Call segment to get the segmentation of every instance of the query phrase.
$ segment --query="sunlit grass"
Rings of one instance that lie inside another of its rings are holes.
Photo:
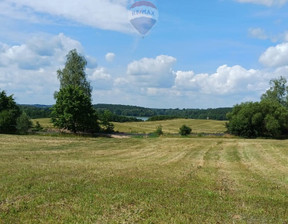
[[[284,223],[288,222],[288,167],[287,162],[288,156],[287,141],[226,139],[226,138],[162,138],[124,139],[34,136],[22,136],[0,135],[0,223]]]
[[[32,119],[33,124],[35,125],[37,121],[38,121],[41,126],[46,129],[49,128],[53,128],[53,125],[51,121],[51,118],[39,118],[37,119]]]
[[[161,125],[164,133],[174,134],[179,132],[179,128],[183,125],[185,125],[191,127],[193,133],[222,133],[226,131],[225,123],[227,122],[223,121],[204,120],[186,119],[176,119],[174,120],[160,121],[144,122],[140,122],[118,123],[114,123],[115,125],[115,130],[120,132],[137,133],[149,133],[154,132],[159,125]]]

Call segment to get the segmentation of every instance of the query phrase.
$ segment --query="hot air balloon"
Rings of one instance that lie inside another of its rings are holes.
[[[130,15],[129,13],[130,22],[132,25],[138,32],[142,37],[146,36],[156,23],[158,19],[158,15],[159,16],[157,7],[152,3],[148,1],[136,1],[130,8]]]

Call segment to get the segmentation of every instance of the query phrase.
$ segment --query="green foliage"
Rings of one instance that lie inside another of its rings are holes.
[[[288,110],[284,105],[279,102],[278,98],[265,98],[271,94],[270,88],[263,96],[261,102],[249,102],[234,106],[232,112],[227,114],[227,118],[229,119],[229,123],[226,125],[229,133],[240,136],[249,138],[262,137],[271,137],[275,138],[280,137],[288,133]]]
[[[99,120],[101,120],[105,119],[105,113],[108,113],[109,111],[108,121],[111,122],[122,122],[120,123],[125,122],[141,122],[143,121],[134,117],[129,117],[118,115],[117,115],[106,109],[98,109],[96,110],[99,117]]]
[[[86,59],[83,56],[79,55],[76,49],[70,51],[66,57],[67,59],[64,69],[60,70],[57,71],[58,77],[60,81],[60,89],[70,86],[76,87],[80,87],[80,88],[87,96],[91,97],[92,88],[91,88],[90,84],[86,79],[86,75],[85,71],[87,63]],[[55,98],[57,94],[56,92],[55,96]]]
[[[164,134],[163,131],[162,125],[158,125],[160,126],[157,126],[155,133],[157,136],[160,136]]]
[[[99,131],[99,125],[97,120],[98,118],[96,113],[92,106],[90,98],[86,93],[84,93],[82,87],[68,86],[61,89],[57,95],[56,99],[56,103],[53,107],[52,112],[52,122],[56,127],[66,129],[71,131],[75,133],[78,132],[95,132]]]
[[[43,129],[42,125],[38,122],[40,121],[36,121],[36,125],[33,127],[33,131],[37,131],[35,132],[39,131],[42,131]]]
[[[288,107],[288,89],[287,82],[286,78],[285,78],[281,76],[280,78],[276,79],[272,79],[270,82],[270,89],[266,91],[266,93],[262,95],[261,100],[276,102],[286,107]]]
[[[16,104],[13,98],[13,95],[9,96],[6,95],[5,91],[1,91],[3,92],[0,92],[0,133],[14,133],[17,131],[16,127],[16,123],[17,119],[21,114],[19,107]]]
[[[16,124],[17,132],[20,134],[27,134],[29,130],[32,126],[32,122],[30,118],[29,117],[26,113],[22,113],[17,119],[17,126]]]
[[[187,136],[187,135],[191,134],[192,130],[191,128],[185,125],[182,125],[179,130],[179,134],[183,136]]]
[[[75,49],[68,53],[67,60],[65,64],[65,69],[57,71],[60,82],[60,91],[54,95],[56,102],[52,109],[52,122],[56,127],[66,129],[71,131],[75,133],[78,132],[89,132],[93,133],[99,131],[100,128],[98,122],[98,118],[96,112],[93,108],[91,100],[91,95],[92,89],[89,82],[86,79],[86,75],[85,70],[87,63],[86,59],[82,56],[78,54]]]
[[[109,133],[113,133],[114,131],[114,127],[113,123],[110,122],[111,118],[113,115],[110,111],[106,110],[102,115],[100,121],[101,119],[101,124],[100,122],[101,128],[101,132]]]
[[[157,116],[150,119],[156,120],[160,120],[174,118],[181,118],[202,119],[206,119],[208,118],[212,120],[227,120],[226,115],[227,113],[232,111],[232,108],[200,109],[155,109],[133,106],[120,105],[102,104],[98,104],[93,107],[98,110],[108,110],[117,115],[127,116],[144,117],[152,117]]]
[[[40,105],[19,105],[21,111],[26,113],[31,119],[44,118],[49,118],[51,117],[51,113],[50,106]]]

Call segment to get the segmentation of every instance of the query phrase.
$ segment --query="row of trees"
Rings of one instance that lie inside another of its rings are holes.
[[[93,106],[98,110],[109,110],[114,114],[124,116],[147,117],[151,117],[152,120],[159,120],[175,118],[182,118],[201,119],[205,119],[209,118],[215,120],[226,120],[226,114],[232,111],[232,108],[199,109],[158,109],[148,108],[133,106],[120,105],[102,104],[98,104]]]
[[[228,113],[227,116],[229,123],[227,123],[227,128],[229,133],[240,136],[245,137],[251,138],[258,137],[268,137],[277,138],[287,136],[288,132],[288,90],[287,81],[283,76],[278,79],[274,79],[270,81],[270,89],[265,92],[262,96],[260,102],[248,102],[244,103],[234,106],[232,112]]]

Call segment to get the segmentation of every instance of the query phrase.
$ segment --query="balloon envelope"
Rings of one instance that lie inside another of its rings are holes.
[[[148,1],[136,1],[130,8],[130,22],[135,29],[143,36],[145,36],[153,27],[156,23],[158,19],[158,10],[156,6],[152,3]]]

